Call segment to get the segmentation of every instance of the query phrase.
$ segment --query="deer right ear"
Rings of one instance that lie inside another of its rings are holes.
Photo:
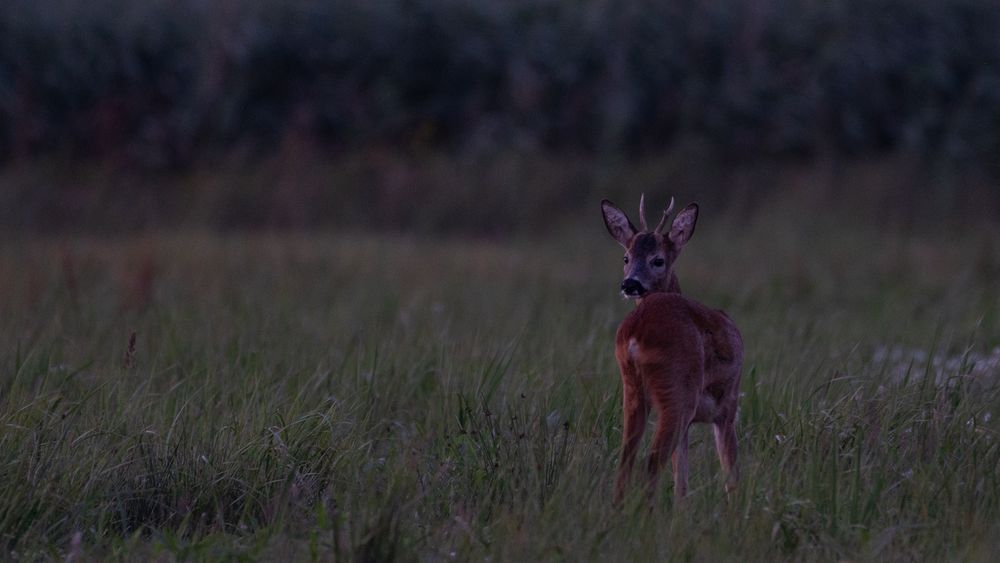
[[[693,234],[697,220],[699,208],[696,203],[691,203],[678,213],[674,220],[670,231],[668,235],[669,240],[673,243],[676,248],[680,249],[688,242]]]
[[[601,204],[605,224],[612,237],[622,246],[627,249],[629,240],[637,233],[636,229],[630,221],[625,213],[611,202],[605,199]]]

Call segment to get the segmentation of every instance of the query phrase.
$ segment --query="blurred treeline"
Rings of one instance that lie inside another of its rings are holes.
[[[117,171],[162,174],[202,169],[238,154],[244,163],[286,152],[318,151],[323,160],[373,150],[405,154],[444,153],[466,160],[499,153],[639,158],[690,150],[719,162],[864,160],[889,156],[945,170],[950,177],[974,174],[976,186],[1000,176],[1000,8],[997,0],[766,0],[719,1],[457,0],[299,1],[235,0],[6,0],[0,4],[0,166],[29,162],[111,162]],[[8,199],[29,206],[21,219],[3,218],[4,223],[42,221],[53,214],[35,188]],[[6,188],[22,183],[22,175],[5,175]],[[967,181],[951,182],[949,190],[962,190]]]

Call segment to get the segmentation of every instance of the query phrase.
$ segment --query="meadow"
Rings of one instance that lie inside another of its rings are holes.
[[[765,206],[751,217],[722,216],[705,209],[698,230],[676,266],[685,293],[730,313],[743,332],[746,348],[739,425],[742,482],[727,500],[708,428],[692,430],[690,496],[676,507],[664,478],[651,510],[637,491],[617,510],[610,501],[619,444],[621,391],[612,345],[615,326],[632,305],[618,297],[621,251],[603,230],[596,202],[588,212],[543,235],[480,238],[334,232],[226,234],[184,230],[116,237],[7,237],[0,241],[0,531],[4,559],[97,559],[403,560],[990,560],[1000,549],[1000,240],[991,225],[909,232],[851,221],[847,214],[815,216]]]

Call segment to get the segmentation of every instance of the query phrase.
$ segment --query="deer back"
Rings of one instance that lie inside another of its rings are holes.
[[[731,381],[731,370],[722,369],[741,361],[743,352],[742,339],[734,323],[725,313],[709,308],[694,300],[679,294],[657,293],[648,296],[629,313],[619,326],[616,336],[616,357],[635,366],[634,377],[641,380],[633,383],[661,386],[667,384],[689,389],[696,392],[708,391],[721,397]]]

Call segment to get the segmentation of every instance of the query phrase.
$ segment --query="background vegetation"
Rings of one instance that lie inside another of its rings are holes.
[[[756,1],[717,3],[698,0],[667,2],[417,0],[260,2],[12,0],[0,6],[0,161],[5,195],[0,225],[15,230],[131,230],[151,225],[208,225],[215,228],[340,226],[353,221],[418,231],[512,232],[521,228],[543,229],[556,211],[578,212],[593,192],[664,188],[630,184],[635,167],[657,168],[656,181],[697,189],[700,199],[728,200],[735,189],[756,194],[774,187],[776,170],[814,168],[832,178],[831,198],[876,187],[888,206],[909,208],[913,194],[935,192],[916,217],[964,215],[968,210],[995,215],[1000,208],[995,192],[1000,131],[1000,5],[990,0]],[[491,216],[454,225],[471,200],[491,203]],[[536,197],[537,217],[512,213],[511,195]]]
[[[1,8],[0,115],[9,126],[0,134],[0,155],[32,154],[62,148],[98,155],[124,149],[139,163],[155,167],[188,163],[209,148],[247,141],[273,144],[287,134],[306,132],[339,147],[373,142],[490,148],[496,143],[567,149],[658,149],[686,137],[702,139],[720,151],[735,154],[810,154],[830,150],[855,154],[903,148],[965,161],[990,160],[1000,148],[1000,6],[985,0],[747,1],[734,4],[687,0],[674,2],[520,1],[498,3],[473,0],[356,2],[160,1],[13,1]]]

